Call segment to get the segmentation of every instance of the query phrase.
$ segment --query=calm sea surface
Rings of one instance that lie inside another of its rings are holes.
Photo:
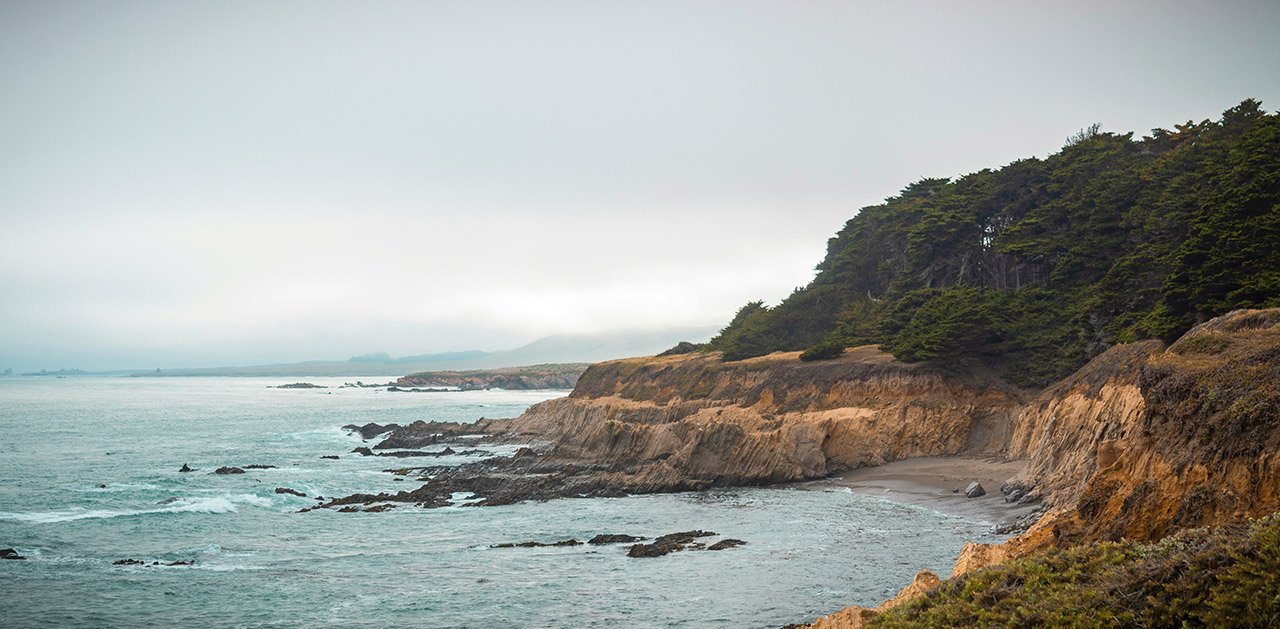
[[[267,387],[292,380],[251,378],[24,378],[0,378],[0,548],[15,547],[28,561],[0,561],[0,624],[7,626],[418,626],[422,627],[717,626],[774,627],[811,618],[852,603],[874,604],[896,592],[922,567],[945,574],[965,540],[990,541],[989,524],[836,490],[754,488],[620,498],[564,500],[497,507],[401,508],[381,513],[295,512],[315,500],[274,493],[276,486],[324,496],[414,488],[416,482],[395,482],[382,469],[407,465],[458,464],[470,459],[387,459],[348,454],[363,441],[339,428],[351,424],[512,417],[539,400],[565,395],[563,391],[397,393],[366,389],[279,390]],[[651,559],[628,559],[625,546],[493,549],[491,543],[585,539],[601,532],[653,536],[690,529],[703,529],[748,541],[748,546],[717,552],[684,552]],[[152,561],[194,560],[194,567],[113,566],[125,558]],[[278,465],[240,475],[211,475],[218,466]],[[353,377],[310,380],[335,387]],[[515,447],[495,447],[497,454],[510,454]],[[198,471],[178,474],[184,462]]]

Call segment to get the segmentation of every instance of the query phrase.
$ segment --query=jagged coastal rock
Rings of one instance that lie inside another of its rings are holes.
[[[1239,524],[1280,510],[1280,348],[1280,309],[1234,311],[1195,327],[1170,346],[1152,340],[1113,347],[1068,378],[1044,390],[1018,416],[1005,456],[1029,460],[1022,474],[1008,483],[1009,495],[1017,491],[1039,493],[1047,511],[1027,531],[1000,545],[969,543],[963,548],[950,576],[954,577],[1046,549],[1113,540],[1156,541],[1182,530]],[[811,625],[828,629],[858,627],[878,611],[852,607]]]
[[[570,396],[537,404],[513,420],[482,420],[473,424],[418,422],[395,429],[371,449],[358,448],[354,451],[370,456],[381,450],[406,450],[480,434],[492,441],[542,442],[545,456],[524,448],[508,459],[491,459],[434,472],[431,482],[417,489],[393,494],[359,494],[331,501],[324,507],[409,501],[425,506],[446,506],[454,492],[472,492],[482,497],[478,505],[495,505],[530,499],[697,490],[710,487],[784,482],[824,477],[835,472],[912,457],[957,454],[992,456],[1002,452],[1024,398],[1020,390],[994,379],[963,378],[904,364],[870,346],[848,351],[839,359],[815,363],[800,362],[795,354],[777,354],[739,362],[722,362],[716,354],[691,354],[612,361],[589,367]]]

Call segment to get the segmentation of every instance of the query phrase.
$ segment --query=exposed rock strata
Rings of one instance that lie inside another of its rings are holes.
[[[1228,524],[1280,511],[1280,309],[1236,311],[1195,327],[1167,349],[1157,341],[1114,347],[1031,403],[1020,418],[1009,453],[1031,458],[1023,479],[1043,492],[1050,512],[1031,529],[998,548],[970,543],[963,551],[954,574],[1047,547],[1107,540],[1155,541],[1181,529]]]
[[[417,490],[388,494],[351,496],[324,506],[379,502],[414,502],[428,507],[450,504],[449,495],[462,491],[480,494],[482,506],[522,500],[694,490],[715,486],[752,485],[820,478],[835,472],[911,457],[953,454],[996,455],[1002,450],[1023,400],[1021,392],[998,381],[944,375],[920,366],[903,364],[870,346],[851,350],[841,359],[805,364],[792,353],[726,363],[713,354],[692,354],[613,361],[589,367],[570,396],[539,403],[514,420],[482,420],[474,424],[420,421],[396,429],[369,451],[416,448],[483,434],[486,441],[538,441],[548,453],[535,462],[526,461],[534,452],[523,450],[510,460],[494,459],[455,468],[426,470],[431,482]]]
[[[1001,546],[966,545],[952,575],[1049,547],[1112,539],[1155,540],[1184,528],[1235,522],[1280,510],[1280,309],[1232,312],[1195,328],[1168,348],[1154,340],[1113,347],[1070,377],[1034,396],[994,380],[943,374],[921,366],[903,364],[870,347],[854,348],[835,360],[802,364],[793,353],[723,364],[715,354],[688,354],[607,362],[589,367],[570,396],[541,403],[514,420],[483,420],[475,424],[417,423],[393,431],[376,449],[413,448],[483,433],[489,441],[539,441],[545,455],[524,451],[510,459],[493,459],[461,467],[425,471],[423,488],[396,494],[360,495],[336,500],[325,506],[403,502],[432,506],[449,503],[454,492],[475,492],[481,505],[574,496],[596,496],[794,481],[910,457],[960,454],[1029,460],[1024,472],[1000,489],[1010,501],[1043,501],[1046,514],[1026,531]]]
[[[1040,494],[1048,512],[1026,531],[1001,545],[965,544],[952,572],[952,577],[1044,549],[1109,540],[1156,541],[1182,529],[1233,524],[1280,511],[1280,309],[1235,311],[1194,328],[1168,348],[1156,340],[1113,347],[1067,379],[1042,392],[1019,414],[1006,456],[1030,459],[1024,472],[1009,487]],[[869,619],[868,612],[846,610],[840,618]],[[857,627],[850,621],[845,624],[814,624],[823,627]]]

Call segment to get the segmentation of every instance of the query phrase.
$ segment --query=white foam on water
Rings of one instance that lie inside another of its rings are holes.
[[[156,490],[160,489],[158,485],[135,483],[111,483],[103,487],[95,486],[84,488],[77,488],[77,491],[96,492],[110,493],[119,492],[135,491]]]
[[[66,522],[87,519],[100,519],[170,513],[195,513],[214,514],[238,512],[237,503],[260,507],[269,507],[273,504],[270,499],[250,494],[235,494],[206,498],[180,498],[166,506],[156,509],[130,510],[91,510],[77,507],[59,511],[16,513],[0,512],[0,520],[6,520],[42,524]]]
[[[259,496],[251,494],[233,494],[226,497],[233,502],[261,507],[269,507],[273,505],[273,501],[269,498]]]
[[[250,571],[262,570],[266,568],[262,566],[254,566],[241,564],[219,565],[207,565],[198,563],[193,566],[185,566],[186,568],[196,570],[203,570],[217,572]]]

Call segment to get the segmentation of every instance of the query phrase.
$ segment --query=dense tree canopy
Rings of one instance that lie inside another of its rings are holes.
[[[1023,159],[996,170],[984,170],[955,179],[922,179],[882,204],[864,208],[831,239],[814,280],[771,309],[756,301],[747,305],[709,345],[732,360],[783,350],[825,347],[809,356],[834,354],[830,348],[875,342],[903,360],[959,364],[980,360],[1020,385],[1039,386],[1066,375],[1111,344],[1146,338],[1173,339],[1195,323],[1239,307],[1280,306],[1280,115],[1265,113],[1258,101],[1246,100],[1215,121],[1191,122],[1138,139],[1091,128],[1072,137],[1061,151],[1044,159]]]

